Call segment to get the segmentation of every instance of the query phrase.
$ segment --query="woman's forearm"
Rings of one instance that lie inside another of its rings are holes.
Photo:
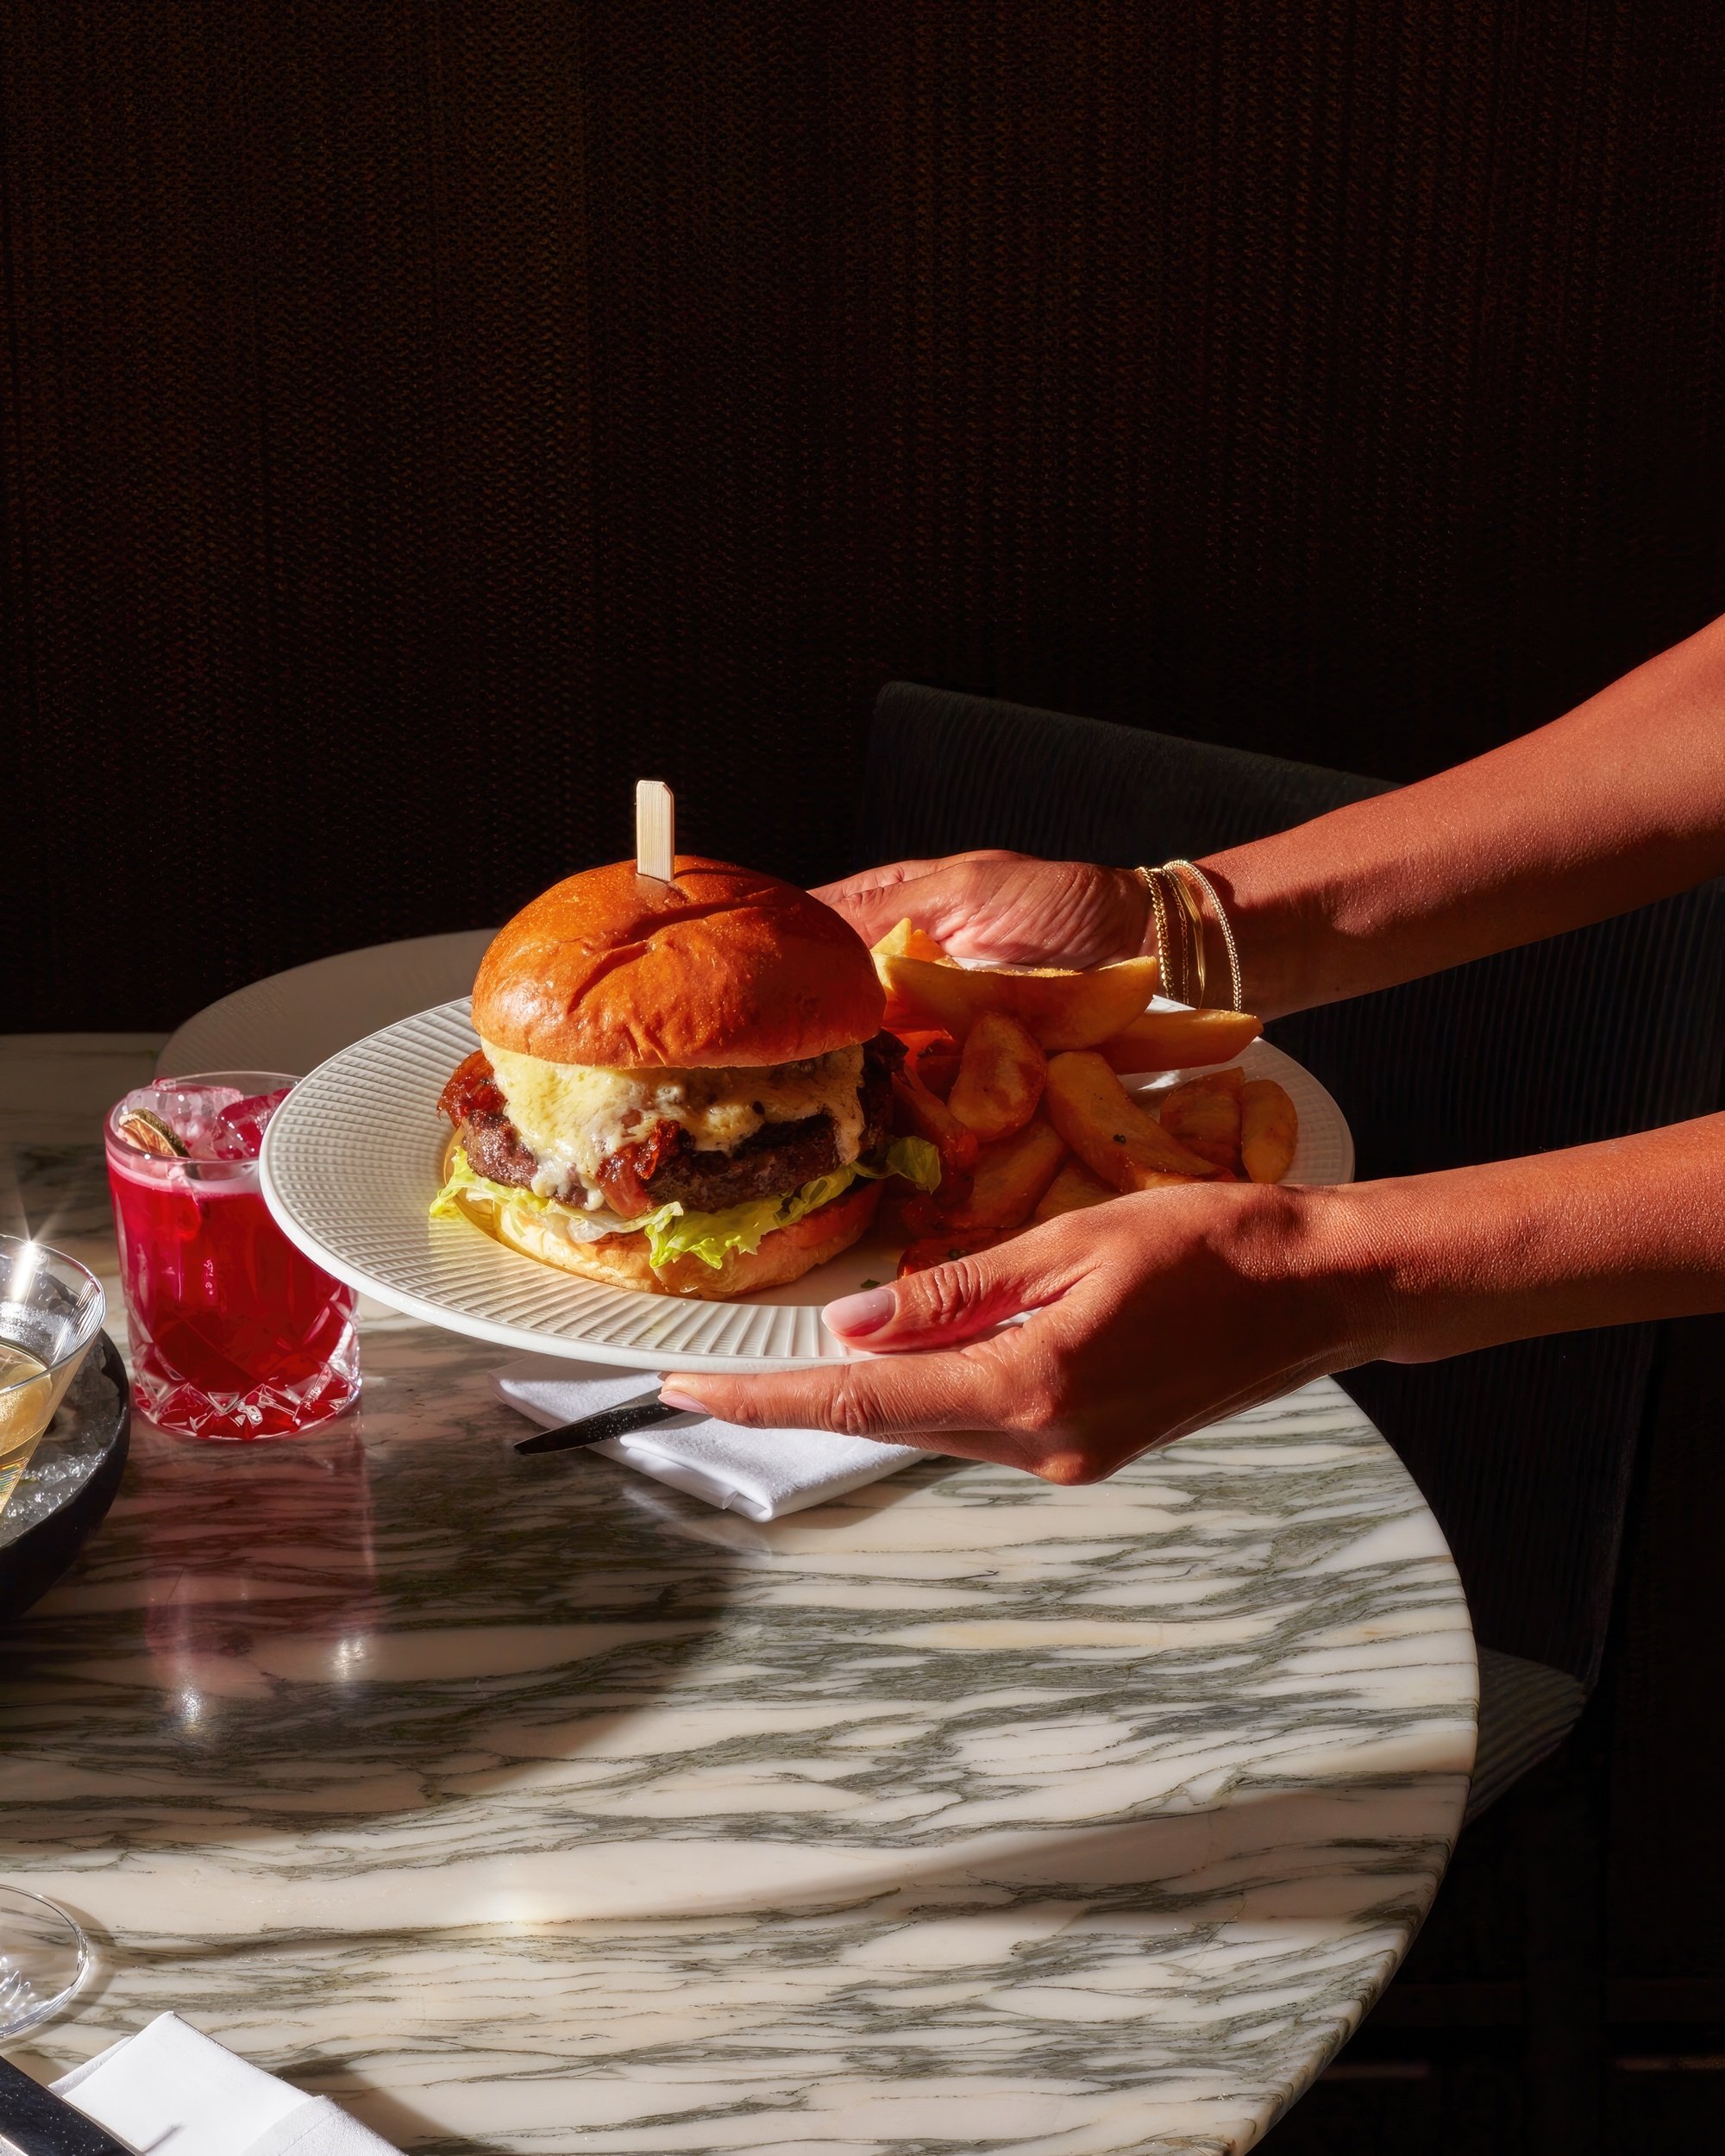
[[[1377,1359],[1428,1361],[1534,1334],[1725,1309],[1725,1115],[1634,1138],[1528,1159],[1352,1187],[1172,1184],[1051,1220],[1000,1245],[844,1299],[825,1313],[829,1329],[861,1354],[777,1376],[670,1376],[663,1396],[752,1426],[820,1429],[935,1445],[943,1451],[1003,1462],[1065,1483],[1096,1480],[1138,1454],[1322,1375]]]
[[[1350,1341],[1349,1359],[1421,1362],[1552,1332],[1725,1310],[1725,1115],[1716,1115],[1637,1136],[1536,1156],[1308,1194],[1320,1215],[1312,1248],[1327,1254]]]
[[[1229,906],[1245,967],[1246,1006],[1269,1016],[1355,996],[1627,911],[1725,872],[1725,617],[1621,679],[1561,719],[1485,755],[1389,794],[1351,805],[1278,835],[1209,856],[1202,863]]]

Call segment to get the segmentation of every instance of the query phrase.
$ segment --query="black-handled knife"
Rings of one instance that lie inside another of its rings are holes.
[[[593,1445],[688,1413],[687,1410],[673,1407],[653,1395],[619,1404],[565,1425],[548,1429],[516,1443],[514,1449],[520,1454],[538,1454]]]
[[[130,2156],[125,2146],[83,2113],[35,2081],[9,2061],[0,2058],[0,2132],[24,2156]]]

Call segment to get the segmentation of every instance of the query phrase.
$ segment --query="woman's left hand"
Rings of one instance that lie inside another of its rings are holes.
[[[1137,1455],[1311,1378],[1377,1354],[1373,1292],[1357,1263],[1350,1190],[1196,1184],[1145,1192],[1050,1221],[1000,1246],[837,1301],[823,1313],[830,1331],[862,1356],[838,1364],[764,1376],[668,1375],[662,1396],[743,1426],[825,1429],[1010,1464],[1061,1484],[1098,1481]]]
[[[1134,871],[1070,861],[1053,862],[992,849],[945,857],[892,862],[819,888],[812,893],[843,915],[870,945],[906,918],[959,958],[987,963],[1092,967],[1140,953],[1148,931],[1149,897],[1145,886]]]

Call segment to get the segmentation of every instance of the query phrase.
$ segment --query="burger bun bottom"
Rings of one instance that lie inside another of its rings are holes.
[[[790,1283],[856,1244],[873,1221],[881,1194],[878,1181],[857,1181],[838,1197],[788,1227],[769,1232],[753,1253],[731,1252],[718,1269],[694,1255],[681,1256],[656,1272],[649,1263],[648,1238],[639,1232],[609,1236],[595,1242],[576,1243],[539,1216],[518,1208],[505,1208],[480,1194],[461,1193],[456,1201],[466,1218],[507,1247],[567,1273],[620,1288],[708,1300],[724,1300]]]

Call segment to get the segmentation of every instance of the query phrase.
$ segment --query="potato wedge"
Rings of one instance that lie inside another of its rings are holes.
[[[963,1232],[950,1229],[916,1239],[906,1246],[900,1257],[895,1275],[900,1278],[997,1245],[1011,1239],[1012,1231],[973,1231]]]
[[[1233,1175],[1240,1169],[1240,1139],[1244,1076],[1237,1065],[1223,1071],[1201,1075],[1175,1087],[1158,1101],[1161,1128],[1179,1144]]]
[[[928,1139],[938,1147],[945,1174],[963,1173],[971,1168],[976,1157],[978,1142],[975,1134],[957,1121],[944,1105],[912,1075],[902,1070],[894,1075],[893,1088],[900,1117],[913,1133]]]
[[[1065,1162],[1032,1212],[1032,1222],[1038,1224],[1112,1200],[1120,1194],[1117,1188],[1097,1177],[1082,1162],[1073,1156]]]
[[[1206,1009],[1168,1012],[1145,1011],[1120,1032],[1100,1044],[1100,1051],[1117,1073],[1151,1072],[1226,1062],[1239,1056],[1262,1031],[1261,1020],[1251,1014]]]
[[[1294,1103],[1283,1087],[1272,1080],[1247,1081],[1243,1088],[1241,1154],[1245,1173],[1255,1183],[1277,1183],[1285,1177],[1292,1163],[1298,1139],[1298,1115]]]
[[[891,957],[907,956],[948,967],[955,965],[935,938],[915,926],[907,917],[901,919],[870,949],[878,974],[888,994],[883,1022],[890,1030],[900,1031],[919,1023],[915,1013],[894,993],[883,962]]]
[[[909,1029],[898,1031],[906,1049],[906,1067],[915,1081],[944,1101],[948,1098],[957,1073],[960,1052],[958,1044],[943,1031]]]
[[[944,1048],[936,1047],[916,1058],[916,1077],[932,1094],[944,1102],[948,1100],[958,1071],[959,1051],[956,1044],[949,1044]]]
[[[969,1195],[957,1206],[942,1206],[944,1223],[957,1231],[1011,1229],[1024,1224],[1048,1188],[1067,1153],[1064,1142],[1050,1124],[1038,1117],[1011,1136],[979,1149]]]
[[[952,964],[943,947],[932,937],[915,926],[907,917],[901,920],[871,948],[871,954],[877,961],[885,957],[909,956],[937,963]]]
[[[1213,1164],[1179,1145],[1146,1110],[1130,1097],[1104,1058],[1095,1051],[1061,1054],[1051,1059],[1044,1100],[1046,1115],[1058,1133],[1092,1171],[1120,1193],[1141,1190],[1169,1182],[1212,1179],[1217,1173]]]
[[[965,1038],[957,1074],[947,1099],[950,1112],[984,1143],[1003,1138],[1023,1128],[1035,1112],[1045,1085],[1047,1063],[1041,1049],[1019,1021],[1002,1011],[985,1011],[977,1017]]]
[[[1086,972],[1024,969],[969,970],[907,956],[888,956],[877,961],[892,1003],[913,1012],[922,1025],[941,1026],[962,1042],[983,1011],[1003,1011],[1016,1018],[1045,1052],[1088,1048],[1123,1031],[1145,1008],[1156,985],[1156,961],[1139,957]]]
[[[943,1216],[935,1197],[890,1181],[884,1189],[875,1218],[875,1234],[881,1240],[903,1244],[938,1232]]]

